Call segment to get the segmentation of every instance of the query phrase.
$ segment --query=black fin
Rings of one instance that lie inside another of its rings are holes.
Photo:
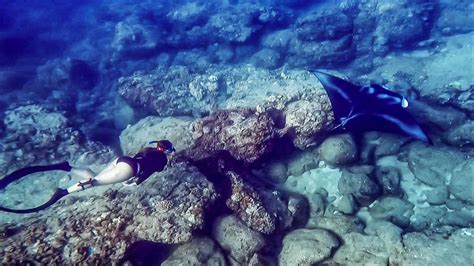
[[[2,179],[0,179],[0,190],[3,189],[11,183],[22,178],[23,177],[32,173],[34,173],[55,170],[59,170],[68,172],[71,171],[71,167],[67,161],[65,161],[60,163],[48,165],[40,166],[32,166],[19,169],[13,172],[6,176]]]
[[[39,206],[33,208],[27,209],[12,209],[0,206],[0,211],[22,214],[31,213],[46,209],[55,203],[63,197],[67,195],[68,195],[68,193],[67,189],[57,188],[55,192],[51,198],[45,203]]]

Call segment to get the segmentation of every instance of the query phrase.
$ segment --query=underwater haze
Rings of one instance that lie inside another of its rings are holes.
[[[2,265],[406,265],[474,265],[474,2],[470,0],[248,0],[198,1],[186,0],[82,0],[0,0],[0,239],[0,260]]]

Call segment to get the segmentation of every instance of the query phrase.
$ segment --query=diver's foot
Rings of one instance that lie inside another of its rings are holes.
[[[135,182],[134,178],[130,178],[132,179],[129,179],[121,183],[125,186],[133,186],[137,185],[136,180]]]

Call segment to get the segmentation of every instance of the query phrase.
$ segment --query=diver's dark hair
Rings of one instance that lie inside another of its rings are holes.
[[[172,143],[168,140],[161,140],[157,141],[150,141],[149,144],[157,143],[157,148],[160,148],[167,151],[174,152],[175,152],[175,149]]]
[[[168,140],[161,140],[157,142],[157,145],[167,150],[173,150],[174,148],[172,143]]]

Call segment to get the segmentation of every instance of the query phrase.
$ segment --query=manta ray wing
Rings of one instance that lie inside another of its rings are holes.
[[[315,71],[314,73],[323,86],[327,93],[329,97],[333,110],[335,117],[336,122],[340,124],[342,120],[350,116],[354,112],[353,107],[355,107],[359,99],[358,95],[359,87],[352,84],[340,78],[319,71]]]
[[[396,111],[373,112],[362,114],[357,114],[349,118],[346,124],[346,128],[350,131],[356,132],[379,131],[391,133],[408,136],[432,144],[432,141],[411,115],[405,109],[400,109]]]

